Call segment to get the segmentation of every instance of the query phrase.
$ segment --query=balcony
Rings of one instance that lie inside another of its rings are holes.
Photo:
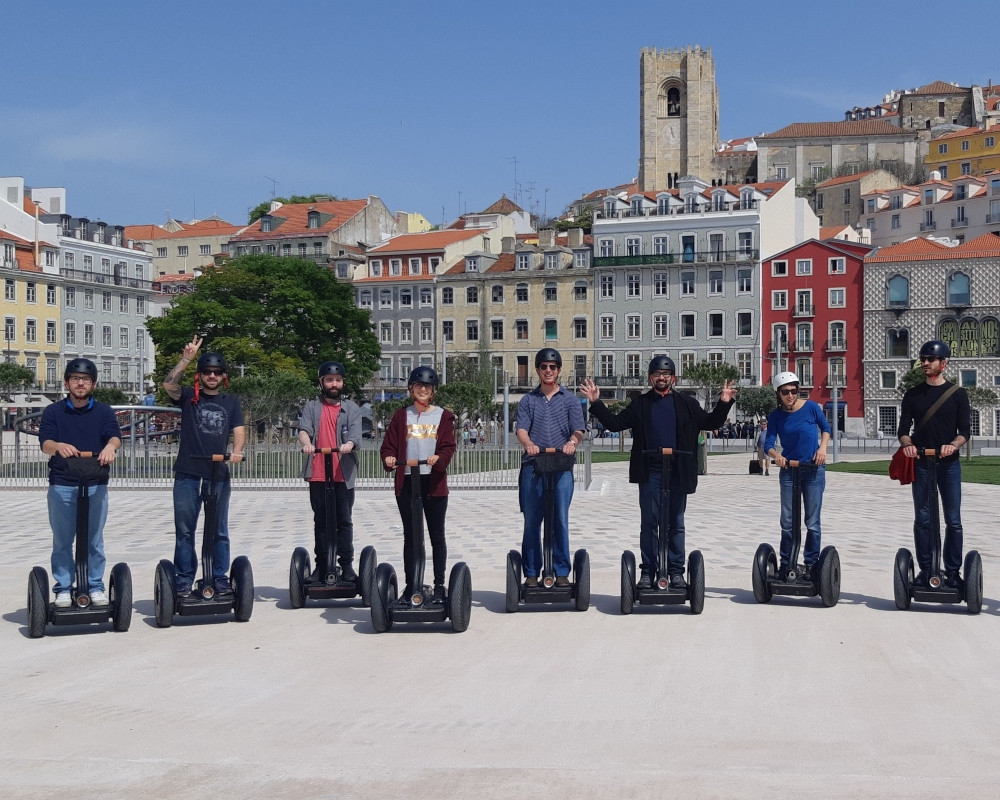
[[[753,262],[759,259],[759,249],[740,248],[732,250],[692,251],[677,253],[671,253],[617,256],[595,256],[593,260],[594,267],[603,267],[684,264],[742,262]]]
[[[824,385],[827,389],[837,388],[840,392],[847,388],[846,376],[840,375],[829,376]]]
[[[987,224],[1000,223],[1000,213],[991,213],[986,215],[986,220]]]
[[[963,217],[958,219],[951,219],[951,227],[954,228],[967,227],[969,223],[967,218]]]
[[[920,223],[919,230],[922,231],[931,231],[936,230],[936,222],[932,221],[927,221]]]
[[[826,346],[825,348],[827,352],[845,352],[847,349],[846,339],[841,338],[839,339],[833,339],[827,340]]]
[[[152,282],[148,280],[80,270],[60,268],[60,275],[76,281],[103,284],[110,284],[149,291],[152,291]]]
[[[908,310],[910,306],[908,298],[905,300],[887,300],[886,305],[886,309],[891,311],[900,312]]]
[[[793,317],[798,318],[811,317],[815,316],[815,306],[811,304],[797,304],[793,310]]]
[[[776,340],[772,340],[769,345],[769,352],[776,353],[778,349],[779,342]],[[786,354],[789,350],[788,346],[788,342],[783,339],[780,342],[781,351]]]
[[[677,205],[664,209],[652,208],[637,210],[629,208],[623,208],[609,211],[599,210],[594,210],[594,219],[623,219],[647,217],[660,217],[679,216],[697,214],[730,214],[737,211],[754,211],[761,205],[759,200],[744,201],[734,201],[721,203],[717,207],[710,204],[700,204],[694,208],[688,208],[683,205]]]
[[[813,352],[813,342],[812,338],[797,338],[794,343],[794,352],[799,353]]]

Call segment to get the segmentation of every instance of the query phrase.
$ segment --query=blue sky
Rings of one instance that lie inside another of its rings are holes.
[[[904,4],[848,0],[821,8],[802,2],[676,2],[672,0],[451,2],[192,0],[74,3],[13,0],[4,9],[0,174],[23,176],[29,186],[66,186],[70,213],[122,225],[217,215],[239,224],[253,205],[277,195],[323,192],[354,198],[376,193],[393,210],[420,211],[435,225],[465,211],[480,211],[506,192],[524,207],[553,217],[584,192],[630,180],[637,174],[639,50],[696,44],[713,48],[720,99],[720,132],[724,139],[773,131],[793,121],[842,120],[844,109],[879,101],[887,91],[942,80],[967,84],[1000,80],[995,50],[961,27],[941,25],[941,3],[918,0]],[[960,7],[980,30],[997,31],[1000,13],[997,0],[975,0]]]

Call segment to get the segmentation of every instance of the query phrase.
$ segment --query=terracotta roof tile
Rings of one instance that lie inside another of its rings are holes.
[[[945,255],[954,249],[935,240],[921,237],[917,237],[891,246],[881,248],[865,259],[866,263],[878,263],[904,261],[935,260],[949,256]]]
[[[382,244],[375,247],[368,252],[372,255],[382,255],[390,253],[401,253],[431,250],[442,250],[448,245],[474,238],[483,234],[483,229],[448,229],[440,231],[399,235]]]
[[[820,183],[816,185],[816,189],[834,186],[859,180],[866,176],[874,174],[877,170],[873,169],[868,171],[849,175],[834,177]]]
[[[963,138],[973,135],[982,131],[982,129],[978,126],[971,126],[960,130],[959,130],[946,133],[932,139],[932,143],[950,139]]]
[[[292,237],[325,235],[335,231],[366,207],[368,199],[358,200],[324,201],[312,203],[285,204],[269,214],[285,220],[271,232],[261,232],[261,220],[256,221],[234,237],[233,241],[248,241]],[[308,214],[312,209],[332,217],[318,228],[308,228]]]
[[[504,194],[501,198],[486,209],[480,213],[487,214],[508,214],[522,212],[523,214],[523,209],[510,199]]]
[[[960,94],[969,92],[970,88],[965,88],[941,81],[935,81],[924,86],[920,87],[909,93],[911,95],[932,95],[955,94]]]
[[[883,119],[870,119],[833,122],[807,122],[793,123],[777,131],[757,137],[758,141],[771,139],[858,136],[873,136],[916,137],[916,133],[905,131]]]

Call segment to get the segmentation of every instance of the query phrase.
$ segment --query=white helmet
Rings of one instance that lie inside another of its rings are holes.
[[[796,373],[787,371],[776,374],[771,380],[773,389],[777,391],[782,386],[789,384],[800,384],[800,379]]]

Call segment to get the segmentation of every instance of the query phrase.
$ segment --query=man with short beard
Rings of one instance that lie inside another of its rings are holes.
[[[344,365],[336,361],[327,361],[320,365],[318,372],[320,397],[307,402],[300,413],[298,421],[298,437],[304,454],[312,457],[306,459],[302,475],[309,485],[310,501],[314,516],[315,568],[310,580],[323,582],[336,566],[325,562],[326,555],[323,539],[327,526],[325,497],[325,458],[317,449],[333,448],[334,488],[336,499],[337,559],[341,568],[340,580],[346,582],[357,581],[357,575],[353,567],[353,526],[352,515],[355,481],[358,469],[357,455],[353,452],[362,438],[362,422],[360,406],[343,396],[346,373]]]

